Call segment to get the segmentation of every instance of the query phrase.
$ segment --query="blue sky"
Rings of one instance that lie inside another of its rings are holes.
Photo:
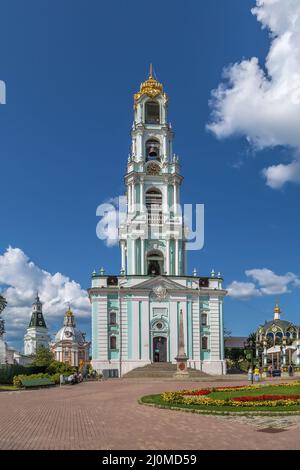
[[[58,272],[79,284],[74,287],[80,298],[89,286],[91,272],[104,266],[107,272],[118,273],[120,268],[118,247],[108,248],[96,236],[96,207],[103,201],[124,193],[123,179],[130,143],[133,95],[147,75],[150,61],[170,98],[169,117],[176,135],[174,151],[180,156],[183,176],[182,203],[205,203],[205,248],[189,255],[189,271],[196,267],[200,274],[207,275],[213,268],[223,274],[226,286],[254,280],[245,271],[268,269],[278,277],[290,272],[296,277],[281,280],[289,292],[281,295],[280,289],[264,289],[264,283],[256,272],[254,292],[248,296],[228,297],[225,302],[225,321],[227,328],[237,335],[246,334],[271,316],[275,299],[280,298],[285,318],[300,323],[298,311],[299,287],[299,183],[287,181],[274,188],[261,173],[264,168],[291,161],[298,146],[283,139],[272,146],[257,140],[252,124],[261,113],[260,106],[251,114],[251,122],[241,119],[243,126],[224,133],[219,126],[210,132],[205,126],[213,120],[209,103],[211,93],[222,81],[222,68],[256,56],[263,71],[272,40],[268,32],[251,12],[255,0],[212,0],[208,2],[165,0],[154,7],[143,1],[47,0],[1,1],[0,58],[0,79],[6,82],[7,104],[0,105],[1,211],[0,234],[0,254],[3,258],[0,282],[11,303],[11,309],[6,312],[8,339],[18,347],[28,318],[34,281],[42,276],[40,271],[30,278],[30,286],[22,288],[28,274],[28,261],[25,255],[38,267],[50,274],[45,277],[52,286],[52,275]],[[49,324],[53,332],[62,322],[62,301],[52,303],[48,298]],[[78,302],[78,325],[89,332],[88,306],[81,298]],[[11,251],[9,275],[6,274],[5,252],[9,246],[23,251]],[[222,109],[222,121],[229,120],[226,109]]]

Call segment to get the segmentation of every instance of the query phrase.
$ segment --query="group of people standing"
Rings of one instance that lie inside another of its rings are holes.
[[[256,366],[252,372],[252,368],[249,369],[248,374],[248,380],[250,380],[254,379],[254,381],[259,381],[262,376],[263,370],[262,368]],[[271,365],[269,365],[267,372],[267,377],[281,376],[281,371],[280,369],[276,369]],[[294,376],[295,371],[293,365],[290,364],[288,367],[288,373],[290,377]]]

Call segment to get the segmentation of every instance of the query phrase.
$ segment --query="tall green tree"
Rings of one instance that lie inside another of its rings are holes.
[[[36,366],[43,366],[48,367],[53,360],[54,360],[54,356],[52,352],[48,349],[43,346],[39,346],[36,352],[33,357],[33,361],[32,364]]]

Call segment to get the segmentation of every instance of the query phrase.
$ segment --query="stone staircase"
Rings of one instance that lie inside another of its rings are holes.
[[[165,362],[158,362],[156,363],[149,364],[143,367],[136,368],[132,370],[123,376],[125,378],[172,378],[176,372],[177,368],[176,364],[169,363]],[[189,376],[193,378],[209,377],[209,375],[203,372],[194,369],[188,368]]]

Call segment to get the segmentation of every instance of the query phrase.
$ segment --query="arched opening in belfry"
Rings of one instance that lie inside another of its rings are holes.
[[[147,101],[145,105],[145,123],[148,124],[159,124],[160,122],[160,110],[159,103],[151,100],[152,101]]]
[[[148,190],[147,189],[145,197],[146,207],[148,214],[148,223],[151,224],[158,224],[158,225],[162,223],[162,195],[161,191],[157,188],[152,188]]]
[[[163,275],[164,273],[164,258],[163,253],[158,250],[152,250],[154,251],[150,251],[147,255],[147,274],[150,275]]]
[[[160,160],[160,142],[156,139],[148,139],[146,143],[146,161]]]

